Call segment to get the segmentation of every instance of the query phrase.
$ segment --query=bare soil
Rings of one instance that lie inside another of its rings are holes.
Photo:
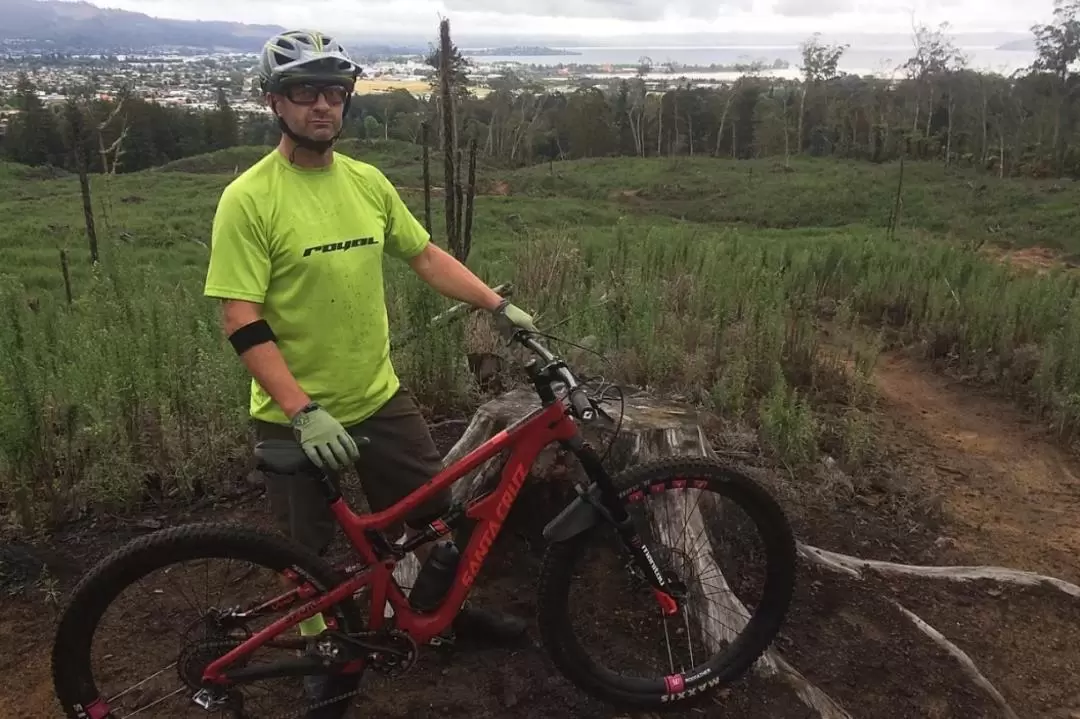
[[[1080,584],[1080,464],[1072,453],[1048,440],[1046,430],[1007,404],[968,389],[945,376],[929,373],[901,354],[882,357],[875,375],[882,398],[888,432],[880,435],[897,454],[922,467],[917,482],[929,492],[941,495],[951,525],[948,546],[954,550],[942,555],[942,559],[1001,565],[1048,574]]]
[[[850,488],[799,490],[804,478],[778,472],[770,482],[790,513],[800,539],[823,548],[878,559],[925,564],[991,564],[1042,572],[1080,584],[1080,463],[1010,405],[958,385],[898,354],[881,359],[876,380],[881,394],[874,428],[879,452]],[[803,564],[789,618],[774,650],[855,717],[959,719],[1001,716],[994,703],[965,677],[955,660],[912,625],[893,602],[919,615],[968,653],[1021,718],[1072,719],[1080,712],[1080,602],[1047,589],[870,577],[862,581]],[[37,719],[60,716],[53,698],[49,661],[56,613],[79,576],[98,558],[131,538],[166,525],[228,517],[268,527],[262,490],[235,476],[227,484],[237,488],[230,499],[200,506],[160,509],[121,519],[100,518],[71,525],[41,543],[0,543],[0,695],[6,718]],[[451,648],[426,649],[412,673],[397,681],[370,678],[353,714],[359,717],[625,717],[584,696],[556,671],[539,646],[534,620],[526,643],[512,648],[465,642]],[[473,600],[533,619],[537,578],[543,551],[540,530],[560,505],[542,488],[526,487],[478,580]],[[713,704],[674,716],[797,719],[814,716],[785,684],[751,675],[718,693]],[[441,424],[436,441],[446,451],[465,425]]]

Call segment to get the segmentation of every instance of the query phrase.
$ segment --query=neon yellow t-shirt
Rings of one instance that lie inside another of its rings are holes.
[[[204,291],[206,297],[238,299],[262,303],[262,314],[278,338],[278,344],[289,368],[304,391],[345,426],[366,419],[394,395],[400,384],[389,357],[389,333],[383,281],[383,253],[405,260],[418,254],[430,240],[427,232],[407,208],[388,179],[377,168],[336,152],[329,168],[297,169],[276,149],[230,183],[221,195],[214,220],[209,266]],[[251,383],[250,412],[254,418],[281,424],[289,422],[286,415],[254,378]]]

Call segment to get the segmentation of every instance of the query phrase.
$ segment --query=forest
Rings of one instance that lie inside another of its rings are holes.
[[[468,62],[454,48],[456,116],[460,141],[476,137],[480,154],[490,162],[513,168],[542,161],[611,156],[709,156],[748,159],[804,154],[874,162],[906,158],[979,168],[1000,176],[1075,176],[1080,173],[1080,150],[1076,148],[1078,83],[1075,65],[1080,53],[1080,0],[1057,0],[1053,22],[1032,28],[1038,56],[1032,66],[1009,76],[970,69],[946,26],[915,28],[912,53],[891,79],[847,74],[838,69],[847,46],[823,43],[817,34],[802,44],[801,80],[785,80],[754,69],[732,82],[704,87],[685,79],[666,86],[649,77],[647,62],[634,77],[605,85],[585,77],[563,92],[508,71],[477,92],[469,87]],[[54,112],[43,106],[31,81],[22,79],[14,103],[24,111],[11,122],[0,156],[29,165],[51,164],[70,169],[76,161],[72,120],[75,108],[86,117],[82,124],[98,131],[79,135],[92,152],[91,172],[136,171],[187,156],[243,144],[273,144],[279,133],[270,116],[243,119],[230,108],[225,91],[219,93],[218,110],[203,113],[163,106],[133,95],[109,101],[71,97],[67,108]],[[355,96],[343,136],[422,142],[423,126],[439,127],[439,93],[423,98],[400,90]],[[438,66],[436,49],[428,61]]]

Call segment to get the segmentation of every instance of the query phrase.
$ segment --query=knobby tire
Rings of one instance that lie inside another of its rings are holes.
[[[244,561],[277,572],[291,568],[322,593],[331,589],[345,579],[324,560],[288,539],[231,523],[188,525],[162,530],[138,539],[107,556],[76,586],[59,624],[52,653],[54,687],[65,716],[71,719],[83,719],[87,716],[78,709],[101,696],[90,667],[92,643],[97,626],[108,607],[126,587],[158,569],[183,561],[206,558],[224,558]],[[345,601],[329,608],[325,613],[336,617],[341,632],[360,631],[366,622],[355,602]],[[341,719],[351,702],[344,701],[312,712],[313,719]]]
[[[742,676],[768,647],[782,625],[795,588],[796,554],[792,530],[780,506],[765,489],[735,468],[718,460],[688,457],[653,460],[633,467],[612,479],[624,503],[631,494],[642,489],[648,495],[650,487],[683,479],[707,480],[705,490],[733,502],[751,518],[765,547],[767,566],[761,600],[735,642],[708,662],[709,672],[694,682],[687,681],[682,692],[666,686],[664,674],[648,679],[626,680],[599,666],[581,647],[569,621],[568,596],[576,565],[597,533],[615,531],[604,522],[566,541],[552,544],[545,553],[539,584],[538,622],[541,638],[555,665],[579,688],[594,697],[625,710],[682,709],[708,699],[714,691]]]

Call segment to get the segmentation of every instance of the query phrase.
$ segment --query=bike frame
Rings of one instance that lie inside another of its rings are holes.
[[[333,514],[351,544],[366,566],[343,582],[278,619],[205,668],[203,678],[211,684],[253,678],[265,670],[239,669],[226,675],[228,667],[302,621],[352,597],[366,586],[370,591],[369,630],[377,630],[385,623],[384,608],[387,601],[393,609],[397,628],[421,645],[446,630],[457,616],[539,453],[552,442],[568,442],[578,436],[579,428],[570,416],[567,400],[548,401],[435,475],[430,481],[384,511],[360,516],[351,509],[333,480],[327,478],[328,498]],[[428,614],[415,611],[394,579],[393,570],[398,560],[418,546],[451,532],[453,527],[442,520],[433,521],[426,532],[393,551],[381,532],[402,521],[408,513],[509,447],[511,451],[495,490],[466,506],[463,515],[478,522],[459,562],[454,581],[438,607]],[[289,569],[285,574],[299,586],[244,614],[250,616],[270,608],[278,610],[298,600],[310,598],[319,591]],[[611,487],[599,462],[586,461],[585,469],[593,480]],[[342,671],[347,673],[362,670],[362,659],[346,665]]]

